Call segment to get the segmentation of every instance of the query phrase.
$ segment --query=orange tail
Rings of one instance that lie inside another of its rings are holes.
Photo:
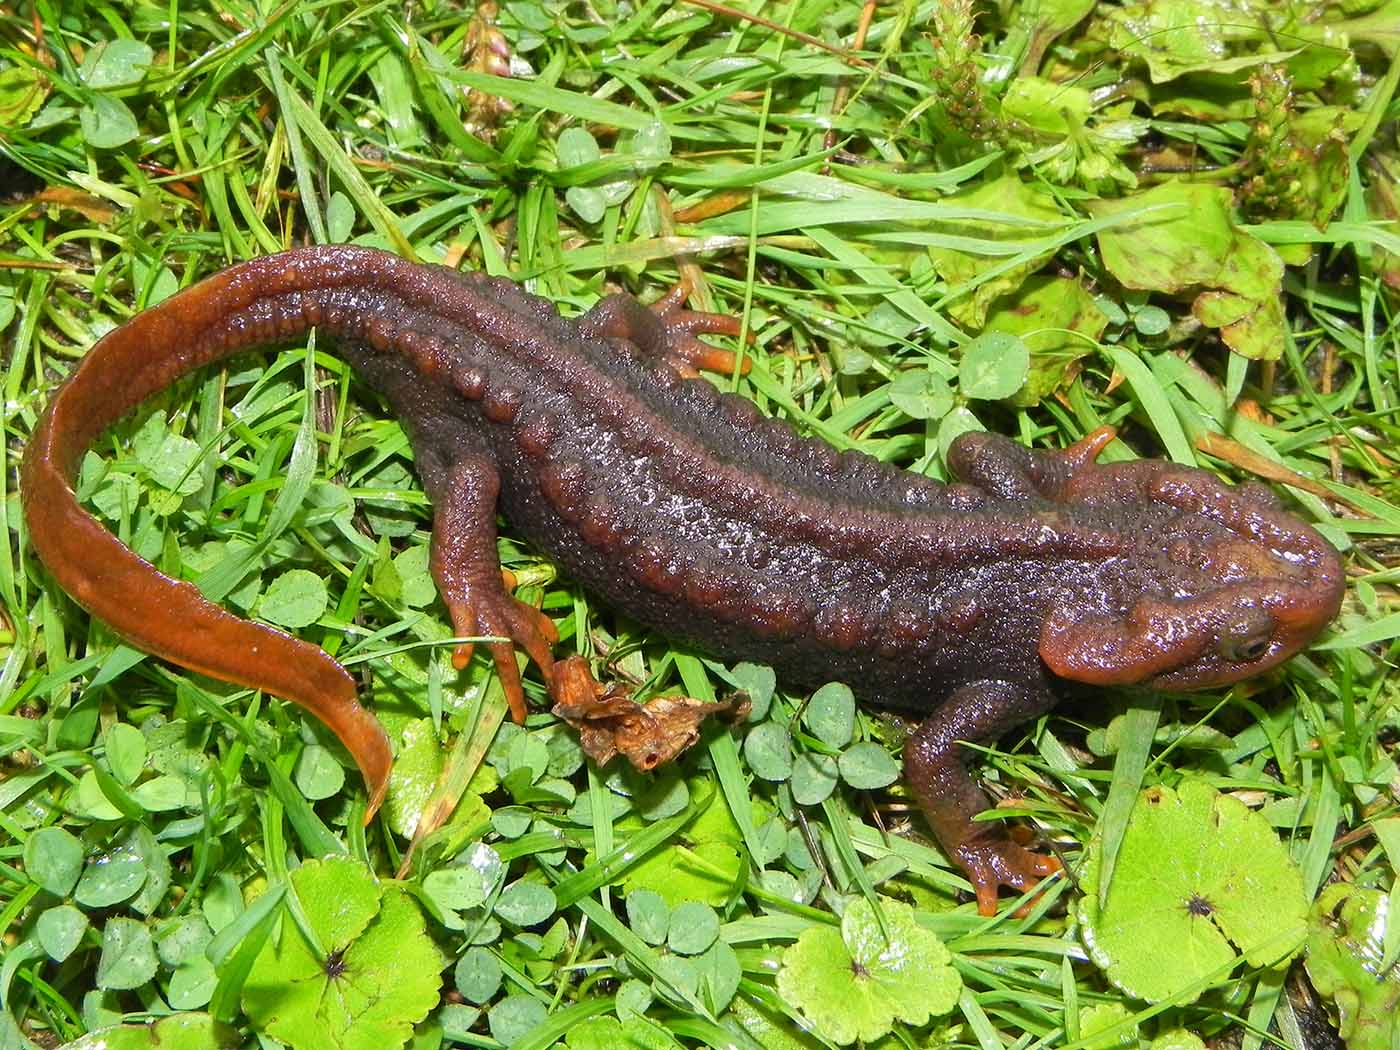
[[[77,503],[71,484],[83,455],[97,435],[127,412],[180,376],[248,348],[301,333],[312,325],[294,305],[301,291],[362,283],[366,274],[384,275],[409,264],[385,253],[347,246],[297,249],[234,266],[141,313],[97,342],[54,396],[26,448],[22,464],[20,490],[31,543],[48,570],[74,599],[137,647],[214,678],[267,691],[304,707],[331,729],[353,755],[367,784],[370,817],[384,800],[392,759],[389,741],[377,720],[357,702],[355,684],[343,667],[320,648],[232,614],[205,599],[192,584],[169,578],[132,552]]]

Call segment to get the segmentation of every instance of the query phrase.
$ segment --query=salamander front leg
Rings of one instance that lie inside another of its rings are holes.
[[[973,781],[966,768],[958,741],[989,741],[1011,727],[1031,719],[1052,705],[1049,693],[1034,692],[1002,681],[981,681],[961,687],[938,708],[905,743],[904,774],[944,852],[965,870],[975,889],[980,914],[993,915],[996,911],[999,885],[1025,890],[1062,867],[1055,858],[1036,854],[1015,843],[1000,822],[973,822],[975,815],[990,807],[988,798]]]
[[[687,310],[682,307],[691,290],[683,282],[648,308],[630,295],[619,293],[604,298],[578,320],[581,328],[587,335],[626,339],[645,351],[690,368],[732,373],[737,361],[736,353],[703,343],[697,336],[702,334],[738,335],[741,329],[740,319],[735,316]],[[745,374],[751,364],[746,360],[743,367]]]
[[[505,588],[497,555],[495,517],[500,480],[494,464],[487,457],[471,455],[456,459],[434,493],[435,515],[430,556],[430,569],[452,620],[454,632],[460,636],[495,636],[511,640],[487,643],[516,723],[523,723],[527,710],[515,656],[517,646],[538,665],[547,684],[552,683],[553,663],[551,647],[559,638],[552,622],[538,610],[515,599]],[[463,642],[454,650],[453,663],[460,670],[468,666],[475,643]]]
[[[982,432],[969,432],[958,437],[949,449],[948,466],[955,476],[1001,498],[1021,501],[1064,500],[1068,485],[1087,468],[1092,467],[1098,455],[1115,437],[1114,428],[1105,426],[1095,430],[1063,450],[1029,449],[1003,436]]]

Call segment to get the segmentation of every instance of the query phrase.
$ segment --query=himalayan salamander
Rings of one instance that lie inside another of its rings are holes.
[[[525,711],[514,647],[529,655],[554,694],[551,621],[507,592],[497,558],[496,512],[580,584],[666,636],[723,658],[771,664],[791,687],[843,680],[865,701],[928,716],[904,747],[904,773],[943,848],[969,873],[983,912],[994,911],[998,884],[1026,888],[1058,865],[1014,843],[999,822],[970,822],[989,802],[969,776],[958,741],[987,741],[1049,709],[1058,680],[1188,689],[1229,683],[1278,665],[1314,637],[1337,613],[1344,584],[1338,553],[1259,485],[1227,486],[1206,472],[1158,461],[1096,464],[1113,432],[1101,428],[1062,452],[1032,451],[992,434],[964,434],[948,453],[957,484],[945,484],[809,438],[695,376],[695,368],[730,365],[733,358],[698,341],[697,332],[733,333],[734,319],[682,310],[674,295],[654,310],[616,294],[574,320],[510,283],[347,245],[296,249],[233,266],[143,312],[98,341],[54,397],[26,449],[20,485],[32,544],[57,581],[80,603],[136,646],[213,677],[265,690],[302,705],[333,729],[362,768],[373,809],[383,798],[392,753],[378,722],[357,703],[352,678],[322,649],[228,613],[136,556],[77,504],[71,486],[81,457],[105,427],[180,376],[245,349],[320,329],[336,337],[343,357],[390,403],[412,437],[418,471],[435,507],[430,567],[458,635],[509,638],[488,644],[517,720]],[[464,667],[472,646],[453,653]]]

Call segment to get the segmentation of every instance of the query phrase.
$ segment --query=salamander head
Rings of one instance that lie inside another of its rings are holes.
[[[1079,610],[1067,601],[1052,609],[1042,625],[1039,653],[1048,668],[1062,678],[1093,684],[1141,684],[1173,690],[1199,689],[1236,682],[1276,666],[1304,647],[1337,615],[1345,586],[1340,556],[1312,527],[1280,509],[1271,492],[1259,486],[1228,487],[1207,473],[1151,460],[1092,468],[1069,501],[1095,507],[1133,525],[1132,555],[1116,599],[1099,608]]]

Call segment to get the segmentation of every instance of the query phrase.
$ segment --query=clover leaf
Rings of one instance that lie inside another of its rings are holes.
[[[984,400],[997,400],[1011,397],[1021,389],[1029,375],[1030,359],[1027,344],[1016,334],[1002,330],[984,332],[970,341],[962,348],[958,371],[960,392],[966,397]]]
[[[391,726],[390,731],[395,735],[395,760],[390,779],[390,788],[385,808],[391,828],[405,838],[413,835],[441,774],[444,763],[443,751],[431,719],[405,720],[401,726]]]
[[[62,963],[76,949],[89,925],[86,915],[71,905],[63,904],[48,909],[39,914],[34,928],[40,945],[51,958]]]
[[[108,921],[103,929],[102,951],[98,964],[96,979],[97,987],[106,990],[126,990],[138,988],[152,978],[157,971],[158,963],[151,932],[143,923],[129,918],[115,917]]]
[[[269,940],[256,959],[243,990],[243,1006],[255,1028],[299,1050],[392,1050],[406,1044],[414,1027],[438,1001],[442,958],[426,932],[424,919],[414,899],[396,887],[379,885],[364,865],[347,857],[308,862],[290,875],[300,914],[284,916],[279,933]]]
[[[37,829],[30,834],[24,849],[24,864],[29,877],[44,890],[61,897],[71,893],[84,869],[84,850],[81,841],[63,828],[52,826]]]
[[[803,721],[812,733],[831,748],[842,748],[850,742],[854,730],[855,708],[854,695],[849,687],[839,682],[832,682],[822,686],[812,694],[804,710]]]
[[[275,578],[259,602],[258,612],[261,617],[276,625],[291,629],[299,629],[309,626],[325,613],[329,600],[324,580],[313,572],[303,569],[292,569]]]
[[[1151,1002],[1174,997],[1195,984],[1197,990],[1226,980],[1238,953],[1253,967],[1275,966],[1293,957],[1303,941],[1307,903],[1300,874],[1268,823],[1237,800],[1219,793],[1204,782],[1187,780],[1175,791],[1158,785],[1140,793],[1122,841],[1107,902],[1099,906],[1100,843],[1092,844],[1083,882],[1084,896],[1079,908],[1085,943],[1092,957],[1119,989]]]
[[[962,985],[949,953],[937,936],[917,925],[910,906],[881,898],[886,931],[882,930],[871,904],[862,897],[848,906],[839,931],[828,926],[809,927],[784,953],[776,984],[783,999],[799,1008],[823,1037],[840,1044],[872,1041],[890,1032],[896,1019],[918,1026],[926,1024],[932,1016],[948,1013],[957,1003]]]

